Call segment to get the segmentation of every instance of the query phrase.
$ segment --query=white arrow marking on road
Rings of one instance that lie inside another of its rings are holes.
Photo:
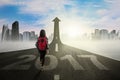
[[[58,43],[56,43],[55,46],[55,51],[58,52]]]
[[[110,70],[108,68],[103,65],[103,64],[98,61],[96,56],[92,55],[78,55],[78,57],[81,57],[90,58],[90,59],[94,65],[100,69],[101,70]]]
[[[58,75],[54,75],[54,80],[60,80],[60,76]]]

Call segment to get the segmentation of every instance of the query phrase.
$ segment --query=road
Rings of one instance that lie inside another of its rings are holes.
[[[39,63],[39,54],[36,48],[32,49],[17,51],[2,53],[0,55],[0,80],[120,80],[120,61],[118,61],[102,56],[82,50],[75,48],[62,44],[52,43],[50,46],[50,53],[46,55],[46,59],[45,64],[44,71],[41,71],[40,68],[41,67]]]

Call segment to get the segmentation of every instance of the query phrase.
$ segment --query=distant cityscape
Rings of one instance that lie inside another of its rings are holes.
[[[33,41],[37,40],[38,36],[39,35],[35,34],[35,31],[30,31],[32,32],[26,31],[22,33],[19,33],[19,23],[20,22],[16,21],[14,23],[13,21],[12,28],[13,29],[9,29],[8,26],[9,25],[3,25],[1,38],[2,43],[4,41]]]
[[[91,36],[93,40],[120,40],[120,30],[116,31],[117,30],[112,30],[110,33],[107,29],[103,29],[99,30],[100,29],[95,29],[94,34],[93,32]]]
[[[38,36],[36,33],[35,35],[35,31],[24,31],[23,33],[19,33],[19,23],[20,22],[16,21],[14,23],[13,21],[12,28],[13,29],[9,29],[8,26],[9,25],[3,25],[1,37],[1,40],[2,42],[7,41],[36,41],[38,37]],[[78,39],[83,40],[120,40],[120,30],[116,31],[118,30],[113,30],[109,32],[107,29],[100,29],[102,30],[98,29],[95,29],[93,34],[92,32],[89,36],[89,34],[85,34],[81,36],[83,37],[78,36]],[[52,34],[48,37],[50,41],[52,40],[53,36],[53,34]],[[63,39],[68,37],[65,37],[65,34],[63,35],[62,36]]]

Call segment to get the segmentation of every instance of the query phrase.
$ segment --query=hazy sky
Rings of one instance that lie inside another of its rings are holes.
[[[120,0],[0,0],[0,32],[3,25],[4,24],[8,24],[8,25],[10,29],[12,24],[15,20],[19,21],[20,27],[20,32],[26,31],[31,31],[33,30],[37,32],[42,28],[45,28],[47,31],[47,33],[52,33],[53,31],[53,24],[52,20],[57,16],[61,20],[60,25],[60,29],[62,33],[67,33],[69,34],[72,30],[79,33],[77,34],[80,34],[85,32],[89,32],[92,30],[96,28],[102,29],[103,28],[111,30],[112,29],[120,29]]]

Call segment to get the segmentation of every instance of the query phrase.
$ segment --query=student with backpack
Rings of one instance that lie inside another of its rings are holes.
[[[40,32],[40,34],[36,43],[36,46],[40,54],[40,61],[42,68],[43,68],[45,60],[45,56],[47,52],[48,54],[48,48],[49,50],[48,45],[48,40],[46,36],[45,30],[42,29]]]

